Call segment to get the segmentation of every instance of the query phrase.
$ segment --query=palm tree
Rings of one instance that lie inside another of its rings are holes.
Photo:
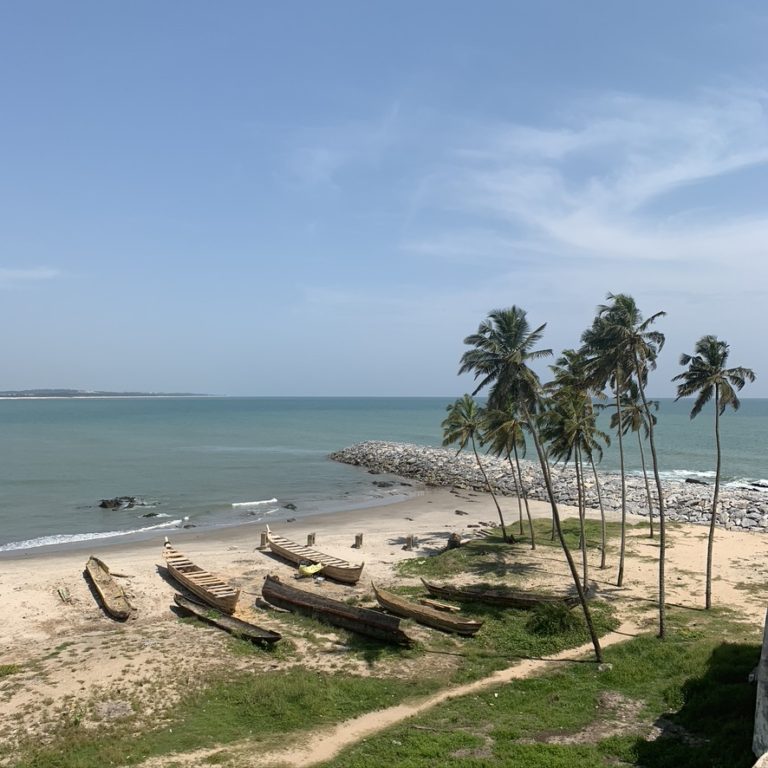
[[[538,377],[528,366],[529,361],[550,355],[552,350],[533,350],[534,346],[542,337],[545,324],[531,331],[525,311],[515,306],[508,309],[492,311],[479,327],[477,333],[465,338],[464,343],[473,347],[462,355],[459,373],[473,372],[480,381],[473,394],[477,393],[486,386],[490,386],[489,407],[496,408],[512,401],[519,410],[521,421],[531,436],[538,456],[559,540],[568,564],[598,661],[602,661],[602,651],[594,627],[584,591],[572,556],[563,535],[558,509],[547,462],[538,433],[538,424],[541,401],[541,387]]]
[[[555,391],[551,399],[551,406],[543,416],[542,437],[549,442],[549,453],[557,460],[562,460],[565,464],[573,458],[575,468],[580,526],[580,541],[583,565],[583,585],[588,583],[588,565],[585,528],[586,496],[583,459],[585,454],[591,458],[596,451],[602,456],[602,449],[597,438],[608,439],[606,434],[597,429],[591,397],[584,391],[568,386]]]
[[[480,434],[483,426],[484,416],[482,411],[471,396],[466,394],[447,407],[448,415],[441,425],[443,429],[443,446],[459,443],[458,453],[470,442],[479,468],[484,478],[487,487],[497,508],[504,540],[509,541],[502,512],[499,504],[477,450],[475,436]]]
[[[755,374],[751,369],[740,367],[726,369],[726,365],[729,353],[729,344],[712,335],[706,335],[699,339],[695,346],[694,355],[682,354],[680,358],[680,365],[689,367],[686,371],[674,377],[673,381],[681,381],[677,389],[677,399],[697,394],[690,416],[694,419],[714,396],[715,435],[716,449],[716,472],[707,550],[705,603],[706,610],[711,608],[711,587],[713,548],[721,468],[720,417],[729,405],[736,411],[741,404],[735,391],[743,389],[747,380],[751,382],[755,381]]]
[[[663,346],[665,338],[661,332],[651,330],[652,324],[666,313],[658,312],[644,320],[633,298],[626,294],[608,294],[609,305],[601,305],[592,327],[583,337],[593,356],[596,371],[608,380],[606,372],[612,368],[620,374],[621,378],[615,382],[615,391],[618,397],[628,381],[626,374],[630,373],[634,376],[646,416],[649,432],[648,438],[651,451],[653,469],[658,498],[659,514],[659,637],[664,638],[666,633],[665,590],[665,568],[666,538],[664,496],[659,471],[653,424],[645,390],[649,371],[655,369],[658,353]]]
[[[637,434],[639,450],[649,513],[649,532],[650,538],[654,538],[653,513],[653,507],[643,445],[642,431],[647,440],[649,431],[645,412],[640,402],[637,386],[632,380],[626,392],[621,399],[621,405],[625,418],[622,427],[622,434],[626,435],[631,431]],[[616,412],[611,415],[610,426],[613,430],[619,428],[619,414]],[[658,401],[649,401],[649,404],[654,410],[658,410],[659,405]],[[654,425],[657,423],[657,416],[650,414]]]
[[[546,385],[545,390],[554,391],[565,388],[570,388],[583,393],[589,397],[588,405],[592,418],[593,428],[595,426],[593,398],[604,399],[604,395],[601,387],[594,386],[589,375],[589,361],[583,350],[576,351],[569,349],[563,351],[555,364],[550,367],[554,375],[554,380]],[[606,527],[605,514],[601,491],[600,482],[595,465],[593,451],[589,446],[584,446],[584,450],[590,463],[594,479],[601,519],[601,569],[606,568]],[[610,440],[606,434],[600,431],[599,435],[610,445]],[[601,447],[599,453],[602,458]]]
[[[531,540],[531,549],[536,550],[535,535],[527,495],[523,482],[520,464],[520,455],[525,455],[526,445],[523,427],[511,404],[505,409],[493,409],[486,412],[486,428],[483,435],[483,442],[488,443],[490,452],[498,456],[505,455],[513,472],[513,479],[517,493],[519,513],[520,535],[523,536],[522,501],[525,506]],[[514,454],[514,465],[511,459]]]

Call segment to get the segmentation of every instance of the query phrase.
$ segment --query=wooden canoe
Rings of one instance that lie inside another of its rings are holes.
[[[347,561],[331,556],[294,542],[274,533],[267,527],[268,542],[273,553],[298,565],[305,562],[322,565],[322,575],[342,583],[351,584],[356,584],[360,578],[365,563],[355,565]]]
[[[412,619],[422,624],[447,632],[467,636],[473,636],[481,627],[484,622],[460,618],[452,614],[427,606],[414,603],[400,596],[379,588],[372,582],[373,590],[377,600],[383,608],[399,616]]]
[[[413,641],[400,628],[400,618],[374,610],[352,606],[346,603],[284,584],[278,577],[267,575],[262,590],[262,595],[270,604],[306,615],[332,625],[383,641],[400,645],[411,645]]]
[[[193,614],[204,621],[225,630],[238,637],[250,640],[258,643],[271,645],[281,639],[282,635],[226,614],[212,607],[180,595],[176,594],[173,599],[177,605],[186,611]]]
[[[175,580],[188,589],[206,603],[227,614],[232,614],[235,610],[240,590],[233,587],[221,579],[193,563],[184,555],[175,549],[166,537],[163,553],[169,572]]]
[[[96,556],[91,556],[85,565],[85,572],[89,578],[106,612],[115,619],[126,620],[135,609],[131,606],[123,589],[115,580],[106,564]]]
[[[477,602],[504,607],[523,609],[531,609],[544,604],[561,604],[570,608],[578,604],[578,595],[554,595],[524,591],[500,590],[466,587],[458,587],[450,585],[438,585],[422,579],[423,584],[430,595],[444,599],[449,599],[462,602]]]

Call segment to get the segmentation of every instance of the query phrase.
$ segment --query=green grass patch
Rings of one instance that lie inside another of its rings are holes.
[[[189,695],[173,708],[173,721],[165,728],[131,734],[131,720],[123,719],[119,726],[102,726],[95,732],[84,727],[79,717],[68,717],[53,733],[53,741],[44,746],[31,740],[23,745],[14,768],[100,768],[111,765],[134,765],[153,756],[166,755],[251,738],[257,744],[289,733],[333,723],[400,702],[408,697],[427,694],[438,688],[439,680],[411,680],[324,674],[296,668],[284,672],[241,674],[235,679],[215,681],[200,692]]]
[[[613,667],[601,673],[595,664],[575,663],[544,676],[516,681],[448,702],[349,749],[333,760],[333,768],[354,768],[382,764],[395,768],[427,768],[436,764],[450,768],[495,765],[529,768],[602,768],[623,764],[655,768],[749,768],[754,762],[751,744],[756,689],[746,679],[760,656],[758,633],[735,621],[722,610],[705,615],[692,611],[670,610],[670,639],[663,641],[645,635],[605,650],[606,661]],[[556,737],[583,735],[581,744],[556,743]],[[625,728],[599,731],[604,722],[624,722]],[[654,722],[663,734],[653,741],[646,738]],[[622,701],[624,709],[612,707],[611,702]]]
[[[0,679],[10,675],[15,674],[21,671],[21,666],[16,664],[4,664],[0,666]]]

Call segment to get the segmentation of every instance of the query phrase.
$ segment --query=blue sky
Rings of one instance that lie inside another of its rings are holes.
[[[646,314],[667,310],[659,326],[668,340],[649,390],[656,396],[671,395],[680,352],[691,352],[697,337],[712,332],[731,343],[731,364],[752,366],[759,378],[744,394],[768,397],[766,306],[768,298],[768,9],[763,3],[467,2],[185,2],[9,2],[0,4],[0,297],[3,321],[1,389],[53,386],[266,395],[456,395],[472,387],[470,379],[455,376],[464,339],[494,307],[523,306],[533,324],[548,323],[544,344],[557,350],[574,345],[607,293],[631,292]]]

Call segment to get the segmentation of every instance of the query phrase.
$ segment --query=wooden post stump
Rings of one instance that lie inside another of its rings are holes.
[[[311,547],[315,545],[316,532],[315,534],[314,532],[307,535],[307,547]]]
[[[418,546],[418,538],[414,535],[407,535],[406,538],[406,543],[404,548],[406,551],[410,551],[414,549]]]
[[[266,531],[262,531],[260,535],[260,542],[259,549],[266,549],[268,546],[268,535]]]
[[[363,534],[361,533],[355,535],[355,541],[353,545],[352,546],[357,549],[361,549],[363,545]]]

